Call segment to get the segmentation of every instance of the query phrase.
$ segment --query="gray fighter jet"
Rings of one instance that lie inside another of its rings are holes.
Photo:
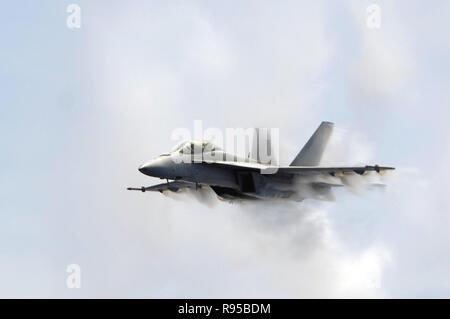
[[[375,165],[369,166],[328,167],[319,165],[325,148],[333,130],[333,123],[323,121],[289,166],[280,166],[269,163],[264,165],[258,158],[258,154],[243,158],[228,153],[208,141],[190,141],[182,143],[168,154],[163,154],[139,167],[139,171],[146,175],[166,179],[166,183],[145,187],[131,188],[127,190],[170,192],[178,192],[185,189],[200,190],[211,187],[219,199],[228,201],[239,200],[284,199],[299,201],[309,198],[321,200],[333,200],[332,188],[348,185],[348,181],[352,176],[380,173],[394,168]]]

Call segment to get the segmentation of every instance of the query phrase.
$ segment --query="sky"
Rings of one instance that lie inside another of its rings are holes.
[[[0,21],[0,146],[0,297],[41,298],[312,298],[450,298],[450,174],[446,166],[450,159],[450,126],[450,37],[443,36],[450,27],[450,2],[435,0],[432,5],[417,1],[349,1],[334,3],[327,1],[76,1],[81,9],[81,29],[69,29],[66,24],[69,1],[18,1],[3,4]],[[156,184],[160,181],[140,174],[136,167],[173,147],[172,133],[178,127],[193,129],[195,120],[201,120],[204,128],[270,127],[280,129],[280,164],[289,164],[321,121],[334,121],[336,129],[323,160],[324,164],[377,164],[397,167],[395,172],[386,178],[387,188],[355,194],[347,190],[337,190],[335,202],[325,202],[234,204],[217,201],[200,202],[195,194],[161,195],[126,191],[126,187]],[[81,266],[81,288],[66,287],[69,264]],[[381,9],[380,28],[367,27],[368,5],[375,4]]]

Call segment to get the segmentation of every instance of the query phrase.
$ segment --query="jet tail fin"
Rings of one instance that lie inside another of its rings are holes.
[[[315,166],[319,164],[326,146],[330,137],[332,133],[334,124],[330,122],[322,122],[320,125],[290,165],[291,166]]]

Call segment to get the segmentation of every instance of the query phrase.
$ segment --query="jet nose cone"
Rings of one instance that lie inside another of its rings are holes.
[[[151,170],[151,165],[149,163],[145,163],[147,164],[144,164],[140,166],[139,166],[138,170],[142,173],[146,175],[150,175],[149,174]]]
[[[138,169],[141,173],[146,175],[151,176],[157,177],[158,173],[160,173],[160,168],[157,160],[153,160],[151,161],[146,163],[140,166]]]
[[[170,163],[168,163],[166,159],[158,158],[153,160],[152,160],[140,166],[138,169],[140,172],[146,175],[155,177],[166,178],[170,175]]]

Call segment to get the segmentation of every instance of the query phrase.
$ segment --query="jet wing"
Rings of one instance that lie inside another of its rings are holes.
[[[168,190],[173,192],[177,192],[181,189],[195,189],[200,186],[190,182],[184,181],[171,181],[173,182],[164,183],[151,186],[147,187],[141,186],[143,187],[137,188],[130,187],[126,189],[128,190],[141,191],[143,192],[150,191],[158,191],[162,193],[163,192]]]
[[[238,170],[248,170],[259,171],[263,174],[271,174],[269,173],[287,175],[309,175],[314,174],[327,173],[333,176],[351,173],[356,173],[361,175],[367,172],[372,171],[379,173],[389,170],[393,170],[396,168],[375,165],[357,166],[330,166],[332,167],[324,166],[280,166],[280,167],[255,163],[242,162],[224,161],[213,161],[209,162],[205,162],[214,165],[223,166]]]
[[[311,166],[299,166],[279,167],[277,171],[278,174],[301,175],[305,175],[321,173],[327,173],[333,176],[337,176],[350,173],[355,173],[361,175],[367,172],[372,171],[379,173],[389,170],[394,170],[395,168],[391,167],[387,167],[375,165],[371,166],[367,165],[365,166],[359,166],[337,167]],[[274,169],[269,167],[266,169]],[[264,173],[264,168],[261,172]]]

